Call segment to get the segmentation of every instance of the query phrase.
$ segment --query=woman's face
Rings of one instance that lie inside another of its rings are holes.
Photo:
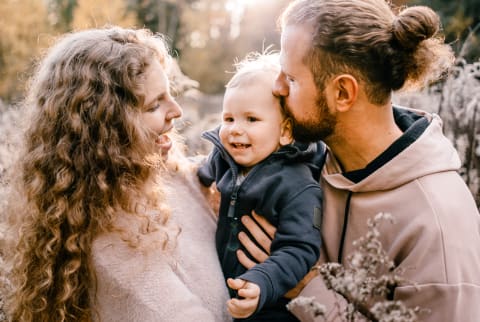
[[[171,95],[169,89],[169,83],[163,68],[158,61],[154,61],[146,71],[144,88],[145,90],[145,104],[144,111],[141,116],[142,123],[149,129],[155,133],[155,142],[163,156],[166,157],[172,145],[172,140],[168,137],[168,133],[173,127],[173,120],[182,116],[182,109],[177,103]]]

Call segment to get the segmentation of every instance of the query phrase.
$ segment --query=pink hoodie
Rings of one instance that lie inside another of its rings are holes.
[[[383,223],[380,227],[382,246],[399,269],[404,271],[402,276],[413,283],[397,286],[394,291],[394,300],[401,300],[410,308],[419,307],[430,310],[430,314],[420,314],[420,320],[426,322],[480,322],[480,216],[471,193],[457,172],[460,166],[458,155],[450,142],[442,133],[442,123],[438,116],[416,111],[421,114],[425,114],[429,121],[429,125],[416,141],[361,181],[355,183],[343,176],[336,160],[329,154],[322,175],[325,203],[322,231],[324,241],[320,257],[322,262],[336,262],[338,257],[346,209],[349,213],[344,240],[343,260],[353,250],[352,242],[366,233],[367,219],[380,212],[389,213],[394,217],[395,224]],[[317,276],[303,290],[300,296],[315,296],[318,302],[326,305],[332,316],[336,316],[333,293],[326,289],[321,277]],[[304,321],[312,321],[300,309],[293,312]],[[350,193],[352,198],[347,201]]]

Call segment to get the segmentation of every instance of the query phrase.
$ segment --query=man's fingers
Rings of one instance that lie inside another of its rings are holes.
[[[241,250],[237,250],[236,254],[239,261],[241,265],[247,269],[249,269],[255,266],[257,263],[253,261]]]
[[[266,218],[258,214],[254,211],[252,211],[252,215],[253,217],[264,231],[267,233],[271,240],[272,238],[273,240],[276,230],[276,228],[271,223],[266,220]]]
[[[268,256],[270,253],[270,248],[272,240],[257,224],[253,219],[248,216],[242,216],[241,219],[242,223],[252,236],[255,241],[266,251]],[[260,260],[250,251],[247,247],[247,250],[255,259]]]
[[[269,254],[268,254],[262,249],[257,246],[249,237],[246,233],[242,232],[240,232],[238,236],[240,243],[244,246],[247,251],[257,262],[257,263],[261,263],[267,259]],[[252,262],[254,261],[249,260]],[[252,267],[247,267],[250,268]]]

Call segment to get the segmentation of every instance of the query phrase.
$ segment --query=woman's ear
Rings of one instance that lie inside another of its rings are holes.
[[[279,142],[281,146],[284,146],[292,143],[293,141],[292,128],[292,123],[291,118],[287,117],[282,123],[281,127],[281,132]]]
[[[332,83],[334,90],[335,95],[334,96],[336,109],[340,112],[344,112],[349,110],[355,103],[357,99],[359,87],[358,83],[355,77],[349,74],[342,74],[337,76],[333,79]]]

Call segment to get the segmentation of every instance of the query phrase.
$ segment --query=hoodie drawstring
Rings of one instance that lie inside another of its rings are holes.
[[[350,203],[351,197],[353,193],[350,190],[346,201],[346,203],[344,217],[344,221],[342,231],[339,249],[338,258],[338,263],[341,264],[342,262],[343,253],[345,238],[348,222]]]

